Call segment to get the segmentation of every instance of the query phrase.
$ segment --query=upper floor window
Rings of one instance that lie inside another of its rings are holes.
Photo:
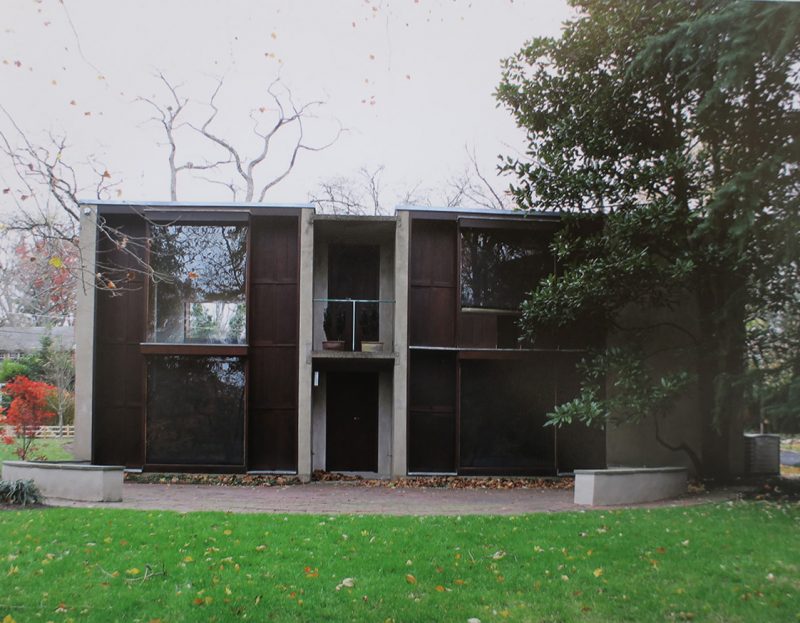
[[[149,341],[172,343],[240,344],[246,342],[246,315],[245,296],[247,227],[243,225],[195,225],[170,224],[151,226],[150,264],[155,274],[150,287],[149,306]]]
[[[461,258],[460,265],[461,307],[501,310],[516,310],[527,293],[535,287],[540,279],[553,271],[553,259],[548,247],[553,234],[533,230],[527,227],[515,229],[461,228]]]

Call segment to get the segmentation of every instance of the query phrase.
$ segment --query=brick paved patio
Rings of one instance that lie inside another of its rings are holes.
[[[461,489],[368,487],[340,482],[314,482],[303,485],[264,487],[249,487],[126,483],[123,488],[123,501],[119,503],[86,503],[52,499],[48,503],[61,506],[141,509],[145,510],[204,511],[222,511],[242,513],[382,514],[397,515],[455,515],[488,514],[503,515],[581,510],[587,508],[572,504],[573,490],[531,489]],[[733,489],[688,496],[676,500],[641,506],[646,507],[693,504],[733,499],[739,494]]]

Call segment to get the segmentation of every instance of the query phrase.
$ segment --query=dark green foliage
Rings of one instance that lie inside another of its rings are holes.
[[[42,503],[43,499],[35,483],[31,480],[24,481],[22,480],[11,481],[5,480],[0,480],[0,503],[24,506]]]
[[[664,412],[664,387],[674,388],[673,379],[694,377],[700,385],[698,411],[703,417],[703,458],[706,470],[723,476],[728,470],[727,439],[742,418],[754,375],[748,373],[748,326],[783,318],[800,291],[800,85],[800,4],[705,0],[632,3],[624,0],[573,0],[579,16],[567,23],[560,39],[537,38],[504,63],[504,76],[496,94],[528,135],[526,158],[507,157],[502,168],[516,177],[511,189],[521,208],[564,211],[573,215],[554,245],[560,275],[543,280],[523,305],[522,327],[529,338],[553,328],[586,321],[607,329],[617,347],[640,359],[641,385],[613,386],[608,398],[592,390],[592,375],[607,371],[608,353],[587,362],[587,384],[578,402],[555,411],[554,422],[585,409],[584,419],[607,419],[612,412],[655,416]],[[656,353],[646,348],[655,332],[673,332],[671,366],[665,371],[648,370],[648,360]],[[580,222],[602,218],[602,227],[581,227]]]

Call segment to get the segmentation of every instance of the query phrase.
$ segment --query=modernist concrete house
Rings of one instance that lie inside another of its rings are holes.
[[[558,216],[447,209],[398,208],[392,217],[336,216],[317,214],[311,205],[177,204],[86,203],[82,239],[84,258],[95,258],[94,274],[112,289],[83,288],[78,313],[76,449],[80,458],[143,470],[287,473],[307,477],[316,469],[394,476],[414,474],[554,474],[618,464],[682,464],[684,457],[667,452],[639,430],[596,431],[580,426],[558,430],[543,426],[546,412],[578,391],[576,364],[587,346],[605,337],[589,327],[540,340],[532,348],[518,340],[516,308],[535,278],[555,269],[547,245],[559,225]],[[98,234],[97,219],[125,234],[123,241]],[[155,269],[156,279],[146,279],[138,269],[146,265]],[[676,425],[692,428],[691,417]]]

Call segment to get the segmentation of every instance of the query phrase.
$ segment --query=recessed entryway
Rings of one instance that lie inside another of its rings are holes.
[[[326,374],[326,470],[334,471],[378,472],[379,373],[375,371],[331,371]]]

